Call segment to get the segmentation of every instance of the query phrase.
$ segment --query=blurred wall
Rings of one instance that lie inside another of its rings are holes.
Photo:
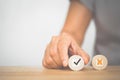
[[[48,43],[53,35],[58,35],[64,23],[65,19],[68,9],[69,5],[69,1],[67,0],[0,0],[0,66],[41,66],[42,56],[43,58],[45,48]],[[87,32],[83,46],[84,50],[85,49],[91,56],[93,52],[92,46],[93,47],[95,32],[94,23],[92,22]]]

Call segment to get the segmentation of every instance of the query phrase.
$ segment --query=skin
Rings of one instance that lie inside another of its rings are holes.
[[[70,5],[68,13],[65,24],[62,30],[61,29],[61,33],[57,36],[53,36],[50,42],[47,46],[46,48],[44,57],[42,62],[44,67],[47,68],[57,68],[55,69],[66,67],[68,66],[68,62],[69,56],[76,55],[74,54],[80,55],[83,59],[86,65],[89,61],[89,55],[81,48],[82,42],[83,42],[85,33],[88,26],[92,17],[92,13],[82,4],[78,1],[76,0],[72,0],[70,4]]]

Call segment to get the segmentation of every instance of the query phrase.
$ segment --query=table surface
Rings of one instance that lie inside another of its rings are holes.
[[[0,80],[84,80],[82,79],[87,80],[120,80],[120,66],[108,66],[106,69],[101,71],[95,70],[91,67],[86,67],[81,71],[72,71],[69,69],[47,69],[35,67],[0,67]]]

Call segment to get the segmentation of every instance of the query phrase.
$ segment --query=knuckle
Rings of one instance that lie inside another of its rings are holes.
[[[45,55],[47,52],[47,47],[45,50]]]
[[[50,55],[51,57],[55,57],[55,53],[53,52],[51,52]]]
[[[52,64],[53,61],[52,60],[49,56],[46,60],[46,64],[48,65]]]
[[[60,41],[58,45],[58,50],[61,50],[63,45],[62,44]]]
[[[65,36],[68,34],[65,32],[64,32],[60,35]]]
[[[49,43],[46,47],[45,51],[45,55],[49,50],[50,45]]]
[[[54,41],[55,41],[55,40],[57,36],[52,36],[52,39],[50,40]]]
[[[62,44],[58,44],[58,50],[60,51],[66,49],[66,45],[61,43]]]
[[[55,53],[51,53],[50,57],[51,56],[53,58],[57,57],[56,56],[56,54]]]
[[[51,57],[55,57],[56,55],[57,54],[55,49],[51,48],[50,51],[50,55]]]
[[[51,39],[51,43],[54,39],[54,35]]]
[[[47,67],[47,65],[44,60],[42,63],[44,67]]]

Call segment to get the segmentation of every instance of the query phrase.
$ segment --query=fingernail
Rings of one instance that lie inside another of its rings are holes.
[[[63,66],[66,67],[67,65],[67,61],[65,59],[63,62]]]

